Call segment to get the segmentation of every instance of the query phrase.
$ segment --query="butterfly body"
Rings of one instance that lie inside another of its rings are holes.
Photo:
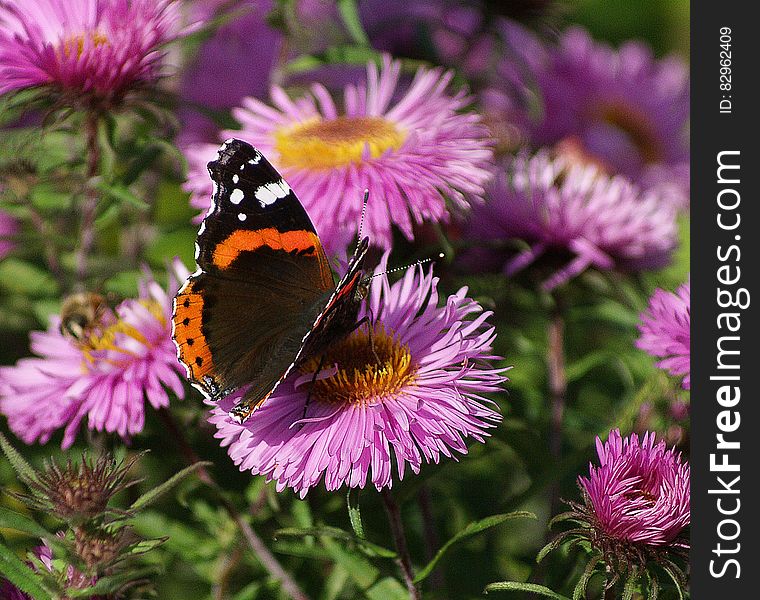
[[[244,389],[243,400],[230,414],[241,423],[265,400],[291,371],[355,329],[362,296],[363,262],[369,241],[362,240],[352,258],[346,274],[336,286],[321,242],[308,216],[295,195],[279,174],[258,151],[245,142],[233,139],[222,144],[216,160],[208,164],[214,187],[211,206],[200,227],[196,245],[197,272],[191,275],[175,297],[173,315],[173,338],[190,380],[207,398],[218,399],[237,389]]]

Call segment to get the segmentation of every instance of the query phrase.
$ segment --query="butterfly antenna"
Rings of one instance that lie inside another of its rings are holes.
[[[363,282],[368,282],[375,278],[385,274],[388,274],[407,269],[412,266],[422,265],[430,262],[434,259],[429,257],[403,266],[399,266],[379,273],[375,273],[365,278]],[[438,258],[444,258],[444,253],[439,253]]]
[[[368,201],[369,194],[369,190],[365,188],[363,198],[363,203],[360,221],[358,232],[358,239],[357,248],[362,239],[363,228],[366,214],[366,210]]]

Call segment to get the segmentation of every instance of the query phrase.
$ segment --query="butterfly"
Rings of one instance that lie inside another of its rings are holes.
[[[322,353],[332,344],[356,330],[366,319],[358,320],[359,309],[368,289],[363,267],[370,239],[361,238],[342,278],[336,286],[323,246],[303,206],[285,181],[260,152],[243,140],[229,139],[220,147],[216,159],[207,165],[214,187],[211,205],[201,224],[196,241],[197,269],[179,290],[173,301],[173,338],[189,381],[209,399],[218,400],[236,390],[244,389],[242,399],[229,413],[232,418],[242,424],[295,368]]]

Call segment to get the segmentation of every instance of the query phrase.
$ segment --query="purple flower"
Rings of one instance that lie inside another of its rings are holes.
[[[159,75],[164,44],[179,35],[177,5],[171,0],[26,0],[22,2],[0,2],[0,93],[48,84],[62,91],[95,98],[100,104],[120,100],[127,90],[138,84],[155,80]]]
[[[569,138],[576,140],[612,174],[622,174],[646,187],[663,185],[669,192],[667,197],[681,206],[688,205],[688,161],[689,80],[687,65],[675,56],[655,61],[650,49],[641,43],[628,42],[617,50],[593,40],[584,29],[570,28],[562,34],[557,45],[538,53],[532,43],[524,61],[531,66],[532,85],[537,89],[542,106],[540,117],[536,118],[524,113],[519,116],[535,146],[554,145]],[[506,35],[515,33],[514,25]],[[507,63],[504,67],[509,72],[512,67]]]
[[[505,173],[498,175],[490,190],[489,201],[474,210],[467,236],[480,242],[519,239],[529,243],[529,248],[510,259],[505,266],[506,275],[513,275],[530,264],[543,254],[550,252],[574,256],[566,265],[552,275],[543,285],[550,290],[592,266],[601,269],[640,269],[660,266],[667,261],[677,242],[676,210],[652,190],[644,192],[621,176],[608,177],[593,165],[572,162],[563,157],[553,159],[544,151],[532,157],[521,155],[514,159]]]
[[[584,493],[585,505],[599,539],[609,539],[653,546],[685,543],[676,540],[690,522],[690,467],[673,448],[668,449],[664,441],[656,442],[655,433],[647,432],[641,440],[635,433],[624,439],[618,430],[613,430],[604,444],[598,437],[596,443],[600,466],[590,465],[589,478],[579,477],[579,484]]]
[[[674,376],[684,376],[682,384],[684,389],[690,389],[690,281],[678,287],[676,294],[659,289],[656,290],[650,299],[647,311],[641,314],[641,322],[639,326],[641,336],[635,344],[653,356],[665,358],[656,364]]]
[[[370,190],[365,230],[375,244],[388,248],[394,223],[409,240],[413,239],[413,224],[448,219],[447,201],[456,209],[463,210],[482,197],[492,154],[486,132],[477,115],[460,113],[470,100],[461,92],[451,97],[445,93],[453,73],[420,68],[408,90],[400,95],[397,88],[401,65],[385,56],[381,70],[372,62],[367,67],[366,82],[345,86],[343,111],[339,111],[333,99],[322,85],[315,83],[310,93],[292,101],[279,86],[271,90],[275,108],[249,97],[233,113],[243,126],[243,130],[226,132],[226,137],[240,137],[258,147],[283,174],[299,196],[327,247],[340,250],[347,238],[354,236],[361,215],[363,190]],[[188,188],[208,190],[201,196],[207,206],[211,190],[205,169],[190,173]]]
[[[6,213],[0,211],[0,260],[9,254],[15,245],[12,238],[18,233],[18,224],[15,219]]]
[[[145,399],[156,409],[168,406],[169,398],[165,386],[181,399],[185,396],[181,376],[184,371],[177,359],[171,336],[171,300],[178,287],[176,278],[172,275],[168,291],[164,291],[150,276],[142,281],[138,299],[128,299],[120,303],[113,312],[108,309],[101,311],[92,327],[80,328],[81,336],[63,335],[60,317],[51,318],[48,331],[31,333],[31,348],[39,357],[21,359],[15,366],[0,368],[0,411],[7,416],[10,429],[26,443],[46,443],[56,430],[65,428],[62,447],[67,448],[74,442],[81,420],[87,415],[89,429],[118,433],[123,439],[138,433],[143,429]],[[183,280],[188,273],[178,260],[175,264],[176,277]]]
[[[490,366],[495,330],[485,322],[489,315],[461,289],[438,308],[437,278],[411,267],[400,281],[391,286],[386,275],[374,279],[369,299],[360,316],[369,315],[375,353],[381,362],[377,365],[365,327],[330,347],[323,358],[325,367],[312,389],[306,417],[302,419],[309,387],[320,360],[313,359],[284,381],[256,413],[241,426],[227,414],[240,396],[228,397],[212,409],[209,421],[217,427],[217,435],[239,468],[276,481],[278,491],[290,486],[302,497],[324,477],[326,489],[337,490],[341,485],[364,488],[368,478],[377,489],[393,486],[393,463],[399,480],[404,478],[407,464],[417,474],[423,462],[438,462],[441,455],[455,459],[454,452],[467,453],[466,437],[483,442],[489,428],[502,418],[488,406],[482,394],[500,391],[504,370]]]

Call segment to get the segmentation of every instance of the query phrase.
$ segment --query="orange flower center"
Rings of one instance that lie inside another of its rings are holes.
[[[402,344],[392,335],[387,334],[382,326],[378,324],[373,327],[371,344],[369,334],[362,328],[346,338],[330,347],[323,357],[323,370],[337,364],[337,373],[330,377],[316,381],[312,389],[312,398],[318,401],[333,404],[365,404],[377,402],[396,394],[403,388],[413,384],[417,370],[408,347]],[[305,373],[313,373],[319,367],[319,357],[306,361],[301,370]]]
[[[387,151],[400,148],[407,135],[394,124],[380,117],[339,117],[331,120],[324,120],[317,118],[292,126],[281,128],[274,133],[275,145],[282,166],[306,169],[327,169],[360,162],[367,157],[377,158]]]
[[[109,45],[109,40],[104,34],[98,31],[94,31],[72,36],[64,40],[62,46],[63,55],[68,58],[74,55],[79,59],[83,52],[86,41],[88,41],[95,47],[105,45]]]
[[[114,351],[123,354],[125,358],[135,356],[132,352],[116,343],[122,335],[129,336],[143,345],[148,345],[148,341],[137,328],[118,318],[116,321],[104,327],[95,327],[78,343],[87,362],[82,366],[86,370],[98,360],[94,354],[98,351]],[[143,299],[138,301],[157,319],[165,326],[166,321],[161,304],[154,300]]]

